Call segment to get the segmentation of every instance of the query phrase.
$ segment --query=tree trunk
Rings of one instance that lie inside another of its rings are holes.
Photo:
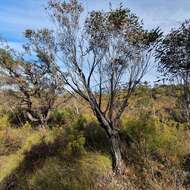
[[[40,119],[40,123],[39,128],[43,139],[44,137],[45,139],[46,134],[47,130],[46,132],[47,126],[47,117],[45,117],[41,116]]]
[[[114,132],[110,137],[111,152],[112,158],[112,164],[113,170],[116,175],[122,175],[125,169],[125,165],[123,159],[122,160],[121,145],[120,147],[121,143],[121,142],[118,132],[114,131]]]
[[[98,109],[95,105],[93,108],[94,108],[93,110],[101,126],[105,131],[109,139],[110,143],[111,151],[112,160],[112,164],[113,172],[117,175],[122,175],[125,169],[125,165],[122,157],[121,148],[121,140],[118,132],[115,128],[105,117]]]

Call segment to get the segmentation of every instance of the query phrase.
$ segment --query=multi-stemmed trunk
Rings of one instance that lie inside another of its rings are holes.
[[[122,157],[121,146],[121,140],[118,132],[117,131],[113,131],[113,134],[109,137],[111,149],[112,160],[112,164],[113,170],[115,174],[120,175],[123,173],[124,169],[125,165],[124,167],[124,162]]]
[[[34,123],[38,124],[40,130],[43,136],[45,136],[46,132],[46,129],[48,125],[48,121],[50,116],[50,112],[49,110],[44,114],[40,114],[42,113],[38,114],[37,118],[34,114],[33,115],[31,110],[31,112],[27,112],[27,115],[28,119],[32,122],[36,122]]]
[[[110,145],[110,149],[112,158],[112,165],[113,171],[116,175],[120,175],[123,173],[124,169],[124,162],[122,157],[121,146],[121,141],[118,130],[117,125],[117,121],[114,121],[113,123],[113,118],[108,118],[105,113],[103,113],[100,109],[99,105],[97,104],[95,99],[90,91],[89,90],[90,104],[92,109],[100,125],[105,131],[108,137]]]
[[[108,121],[103,114],[99,114],[99,112],[95,114],[101,126],[105,131],[108,137],[110,145],[110,149],[112,158],[112,162],[113,172],[118,175],[122,174],[122,173],[124,170],[124,162],[122,157],[121,146],[121,141],[119,133],[116,126],[112,125],[114,124],[109,122]]]

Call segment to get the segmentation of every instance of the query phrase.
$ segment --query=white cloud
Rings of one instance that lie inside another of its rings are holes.
[[[141,18],[143,18],[146,27],[148,28],[160,26],[163,30],[163,31],[168,32],[172,28],[177,26],[186,19],[190,19],[190,11],[189,13],[190,7],[190,1],[188,0],[159,0],[155,1],[151,0],[130,0],[126,1],[126,5],[127,5]]]

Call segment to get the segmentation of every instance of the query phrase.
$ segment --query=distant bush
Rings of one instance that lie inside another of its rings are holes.
[[[77,119],[76,113],[73,110],[69,108],[64,108],[66,109],[56,109],[52,112],[48,121],[49,126],[51,127],[60,126],[64,125],[69,124],[75,120]]]
[[[72,122],[77,119],[80,115],[76,115],[76,114],[73,110],[69,108],[64,108],[66,109],[57,109],[53,110],[48,121],[48,124],[50,128],[55,127],[59,127],[61,126],[70,124]],[[28,122],[29,123],[34,127],[39,125],[35,122],[31,122],[27,117],[25,113],[25,110],[18,108],[14,110],[12,112],[8,112],[7,116],[10,123],[12,127],[19,127],[23,125]]]

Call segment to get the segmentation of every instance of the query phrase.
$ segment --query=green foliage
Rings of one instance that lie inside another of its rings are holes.
[[[0,180],[6,179],[7,175],[16,177],[15,186],[11,188],[14,190],[24,190],[28,189],[43,190],[58,189],[75,190],[91,189],[95,190],[106,189],[119,189],[124,187],[138,189],[131,180],[126,185],[124,181],[113,181],[108,174],[111,170],[111,161],[108,157],[96,152],[97,151],[106,153],[109,151],[108,142],[105,134],[100,127],[96,120],[90,120],[90,122],[84,117],[80,115],[72,119],[74,120],[64,127],[55,127],[46,130],[45,136],[35,130],[27,122],[24,126],[17,128],[6,128],[0,131],[4,132],[8,129],[9,135],[17,138],[20,136],[23,140],[18,150],[6,156],[4,160],[0,158]],[[133,160],[137,167],[139,157],[149,159],[148,165],[152,167],[157,173],[157,166],[160,166],[164,159],[168,159],[175,162],[179,160],[179,157],[183,155],[184,145],[183,129],[181,125],[177,126],[175,122],[161,123],[158,118],[151,118],[148,114],[144,114],[136,119],[126,119],[121,126],[121,134],[130,136],[132,140],[132,146],[128,147],[128,151],[129,161]],[[150,179],[151,175],[146,170],[140,171],[133,168],[134,172],[130,170],[130,177],[135,180],[134,183],[138,183],[138,187],[141,186],[140,177]],[[63,142],[57,151],[55,151],[58,147],[56,140],[57,136]],[[173,175],[166,172],[162,175]],[[168,187],[165,183],[159,186]],[[149,182],[146,182],[146,188],[148,188]],[[147,167],[143,162],[142,168]],[[31,156],[28,160],[27,155]],[[54,150],[54,154],[50,153]],[[129,169],[132,165],[128,165]],[[89,150],[93,151],[90,154]],[[12,184],[12,181],[7,182]],[[12,178],[11,176],[8,180]],[[155,185],[155,183],[150,185]],[[26,160],[27,164],[25,165]]]
[[[96,120],[89,122],[86,127],[84,133],[84,135],[86,139],[86,147],[91,150],[96,151],[107,153],[110,151],[109,144],[109,142],[106,134],[104,130],[104,129],[101,128],[99,124]]]
[[[156,154],[161,155],[161,157],[169,159],[175,161],[178,157],[182,156],[184,152],[183,141],[184,137],[184,133],[182,129],[180,128],[177,129],[173,123],[161,123],[158,118],[150,118],[152,117],[145,119],[129,120],[125,125],[122,130],[122,133],[125,133],[130,136],[130,137],[135,145],[136,150],[137,150],[141,157],[152,156],[156,153]]]
[[[51,113],[51,115],[49,121],[49,123],[50,127],[52,125],[57,125],[55,124],[61,125],[65,123],[65,118],[63,112],[57,109],[55,110]]]
[[[65,141],[65,149],[64,154],[68,157],[70,158],[72,156],[78,156],[85,152],[85,147],[84,149],[85,141],[86,141],[84,135],[84,129],[86,124],[86,120],[81,116],[79,116],[78,119],[73,122],[70,126],[66,127],[65,132],[65,137],[64,135]]]
[[[157,49],[157,53],[156,57],[158,58],[160,64],[159,67],[160,72],[164,73],[167,77],[169,75],[173,75],[172,77],[177,75],[182,77],[183,78],[182,80],[186,80],[183,77],[187,75],[187,79],[189,82],[188,72],[190,68],[189,65],[189,59],[187,58],[189,51],[190,28],[190,20],[185,20],[177,29],[173,29],[170,33],[166,35],[162,41]]]
[[[74,111],[73,110],[69,108],[64,108],[66,109],[55,109],[51,114],[50,118],[48,122],[50,127],[58,126],[67,125],[65,124],[70,123],[77,119],[77,118]]]

